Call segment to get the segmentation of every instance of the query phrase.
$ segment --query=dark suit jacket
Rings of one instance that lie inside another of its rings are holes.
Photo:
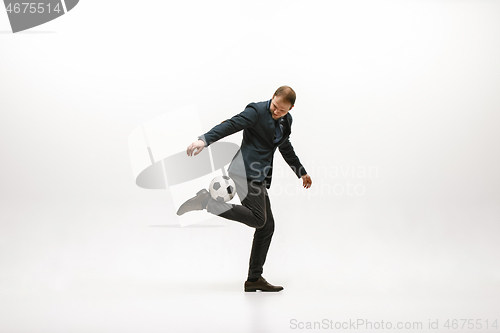
[[[283,129],[283,135],[279,142],[274,143],[275,131],[275,124],[268,106],[268,101],[248,104],[244,111],[214,127],[210,131],[199,137],[205,142],[207,146],[217,141],[222,138],[237,132],[243,129],[243,139],[240,148],[234,157],[229,167],[228,172],[230,176],[244,176],[248,179],[264,182],[269,189],[271,182],[274,151],[278,148],[284,159],[299,178],[307,173],[296,155],[289,139],[291,133],[292,117],[290,112],[280,119]]]

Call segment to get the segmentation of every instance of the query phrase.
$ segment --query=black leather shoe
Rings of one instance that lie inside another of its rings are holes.
[[[209,192],[205,189],[201,189],[196,195],[196,196],[188,200],[182,204],[179,208],[177,212],[177,215],[182,215],[187,212],[195,210],[202,210],[206,208],[210,196]]]
[[[246,281],[244,285],[245,292],[254,292],[258,290],[260,290],[264,292],[278,292],[284,289],[282,286],[274,286],[268,283],[263,277],[259,277],[259,278],[256,282],[252,282]]]

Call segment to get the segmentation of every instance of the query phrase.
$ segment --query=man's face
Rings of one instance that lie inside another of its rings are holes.
[[[290,103],[284,100],[283,100],[282,96],[273,96],[272,100],[270,104],[270,111],[273,119],[276,120],[286,115],[293,107]]]

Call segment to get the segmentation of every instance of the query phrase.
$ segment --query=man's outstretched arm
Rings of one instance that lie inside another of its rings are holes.
[[[223,138],[246,128],[250,127],[257,122],[259,115],[256,109],[251,106],[251,104],[246,107],[244,111],[221,123],[215,126],[209,131],[199,137],[199,139],[187,147],[187,156],[195,156],[201,152],[203,148]]]

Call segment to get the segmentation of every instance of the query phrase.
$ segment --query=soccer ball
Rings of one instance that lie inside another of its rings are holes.
[[[212,198],[218,201],[222,202],[226,202],[230,200],[234,197],[236,190],[235,183],[230,177],[226,176],[216,176],[211,182],[209,188],[209,192]]]

